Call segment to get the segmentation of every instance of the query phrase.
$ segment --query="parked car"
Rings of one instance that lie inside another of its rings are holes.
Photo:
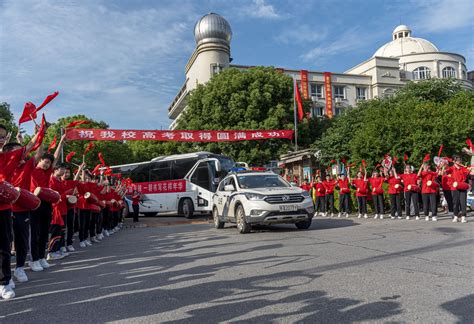
[[[292,223],[299,229],[308,229],[311,225],[314,209],[312,200],[309,193],[297,187],[292,187],[288,182],[278,175],[272,172],[243,171],[231,173],[221,181],[216,192],[213,197],[213,218],[215,227],[219,229],[224,227],[226,222],[236,223],[240,233],[249,233],[253,225],[285,224]]]

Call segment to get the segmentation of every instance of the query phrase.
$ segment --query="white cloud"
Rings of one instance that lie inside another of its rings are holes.
[[[165,6],[135,9],[117,7],[106,1],[10,1],[3,2],[0,8],[0,19],[2,26],[0,37],[0,101],[9,101],[17,118],[21,114],[23,103],[30,100],[37,103],[54,90],[60,90],[60,96],[45,111],[49,120],[67,115],[83,113],[93,118],[104,120],[114,127],[140,127],[143,120],[149,121],[140,128],[155,128],[166,127],[169,123],[166,109],[184,80],[183,67],[193,49],[192,27],[197,17],[191,2],[171,3]]]
[[[252,4],[251,4],[243,10],[246,15],[256,18],[273,19],[278,19],[283,17],[280,14],[276,12],[276,10],[273,5],[267,4],[266,5],[265,0],[253,0]]]
[[[296,26],[290,26],[286,27],[279,35],[275,37],[275,40],[281,43],[286,44],[295,44],[293,43],[302,44],[308,44],[321,41],[327,38],[328,33],[326,29],[321,27],[316,26],[312,26],[305,24],[301,24]]]

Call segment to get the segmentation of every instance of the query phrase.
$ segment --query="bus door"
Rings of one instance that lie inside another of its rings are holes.
[[[196,211],[210,211],[212,206],[212,198],[217,188],[219,181],[219,179],[217,175],[220,170],[220,165],[218,159],[206,159],[200,161],[197,165],[188,175],[188,179],[190,183],[191,187],[195,187],[197,194],[193,202]]]

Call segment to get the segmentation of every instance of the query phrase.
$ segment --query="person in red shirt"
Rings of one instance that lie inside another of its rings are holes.
[[[448,167],[446,163],[442,161],[442,165],[440,166],[441,176],[441,186],[443,193],[445,199],[447,204],[447,208],[448,208],[446,212],[447,213],[453,216],[453,203],[452,192],[453,188],[452,187],[453,181],[451,175],[446,173],[446,167]]]
[[[467,193],[469,186],[466,181],[468,176],[470,172],[474,167],[472,166],[468,168],[462,165],[461,157],[454,155],[453,158],[454,162],[453,166],[447,169],[447,173],[451,175],[453,181],[452,186],[454,190],[452,191],[453,197],[453,209],[454,215],[453,222],[458,222],[459,217],[461,217],[461,222],[466,224],[467,220],[466,218],[467,210]]]
[[[328,174],[327,172],[325,181],[323,181],[323,184],[325,188],[326,194],[326,216],[330,210],[332,218],[334,215],[335,210],[334,205],[334,190],[337,183],[336,180],[333,179],[329,173]]]
[[[385,179],[389,186],[388,192],[390,199],[391,215],[391,219],[395,219],[396,215],[400,220],[402,217],[401,196],[402,188],[401,184],[401,180],[397,173],[394,167],[389,172],[385,171],[386,178]]]
[[[351,181],[352,185],[356,188],[356,196],[358,203],[358,218],[361,218],[364,214],[364,218],[368,218],[367,213],[367,204],[368,184],[365,167],[364,169],[364,173],[363,174],[361,170],[357,173],[357,177]]]
[[[311,188],[311,185],[309,184],[307,179],[304,179],[303,183],[300,186],[300,188],[306,191],[310,192]],[[132,198],[133,200],[133,195]],[[133,203],[132,204],[133,206]]]
[[[339,212],[338,216],[340,219],[341,215],[344,215],[348,218],[349,210],[350,188],[349,184],[351,180],[346,177],[345,173],[341,172],[339,175],[339,178],[337,182],[337,186],[339,190]],[[349,172],[349,169],[347,169],[347,172]]]
[[[65,243],[66,251],[63,250],[63,252],[75,252],[75,249],[72,244],[73,242],[74,229],[74,225],[76,217],[76,210],[75,205],[71,205],[68,201],[67,207],[66,224],[66,232]],[[77,193],[78,177],[80,176],[81,166],[75,176],[74,180],[70,180],[71,175],[71,171],[70,166],[67,166],[63,175],[61,178],[64,184],[66,190],[67,196],[77,196],[78,192]]]
[[[417,174],[413,173],[412,167],[410,165],[406,165],[404,174],[401,174],[400,177],[404,185],[405,203],[406,219],[409,220],[411,215],[411,204],[413,204],[414,209],[414,213],[418,221],[419,217],[418,192],[419,188],[418,187],[418,178]]]
[[[31,212],[30,224],[31,232],[30,248],[31,256],[30,266],[33,271],[42,271],[50,267],[50,266],[46,259],[46,248],[49,236],[49,229],[52,217],[53,208],[51,203],[42,200],[40,207]],[[54,154],[46,153],[42,154],[35,168],[32,172],[30,189],[33,193],[37,187],[49,188],[50,184],[50,180],[53,170],[56,165],[62,148],[64,144],[66,135],[63,135],[58,145]],[[43,148],[41,145],[38,152],[42,152]]]
[[[378,218],[383,219],[384,211],[384,191],[383,186],[384,178],[382,178],[377,170],[373,170],[372,176],[369,180],[371,187],[372,199],[374,203],[375,214],[374,219]]]
[[[89,239],[91,215],[91,207],[90,205],[84,196],[85,194],[93,191],[92,188],[91,178],[89,174],[83,169],[80,171],[81,175],[81,180],[78,184],[79,199],[78,200],[77,206],[79,210],[79,245],[82,249],[88,246],[92,246],[92,243]]]
[[[314,216],[317,216],[320,212],[322,216],[325,216],[325,211],[326,213],[325,207],[326,203],[325,198],[325,188],[320,176],[319,175],[316,177],[316,181],[313,186],[315,191],[316,199],[315,212]]]
[[[133,218],[133,222],[138,222],[139,220],[139,203],[142,197],[141,193],[136,190],[134,190],[132,196],[132,206],[134,213]],[[306,183],[306,187],[309,187],[308,183],[307,185],[307,181],[306,178],[302,186],[300,187],[304,188],[303,187]],[[306,190],[308,189],[303,189]]]
[[[420,179],[421,177],[422,187],[421,192],[422,196],[423,210],[425,216],[425,220],[429,222],[429,214],[431,211],[432,221],[437,221],[437,194],[439,186],[437,182],[438,173],[430,170],[430,165],[425,161],[421,166],[417,174]]]

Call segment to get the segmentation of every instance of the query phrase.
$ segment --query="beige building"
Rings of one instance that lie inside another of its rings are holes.
[[[392,33],[392,40],[379,48],[371,58],[342,73],[336,73],[300,70],[279,69],[283,72],[297,80],[304,97],[313,101],[312,116],[337,115],[346,107],[356,105],[357,101],[390,95],[408,81],[435,78],[455,78],[467,88],[474,89],[473,83],[468,78],[465,58],[459,54],[439,51],[437,47],[425,39],[412,37],[412,31],[405,25],[399,25]],[[182,113],[187,108],[187,98],[191,90],[195,89],[198,84],[206,83],[215,74],[226,68],[231,67],[245,69],[249,66],[231,65],[230,46],[232,35],[231,27],[223,17],[214,13],[210,13],[199,19],[194,28],[196,48],[185,67],[186,80],[168,109],[168,115],[172,122],[169,129],[174,129]]]

